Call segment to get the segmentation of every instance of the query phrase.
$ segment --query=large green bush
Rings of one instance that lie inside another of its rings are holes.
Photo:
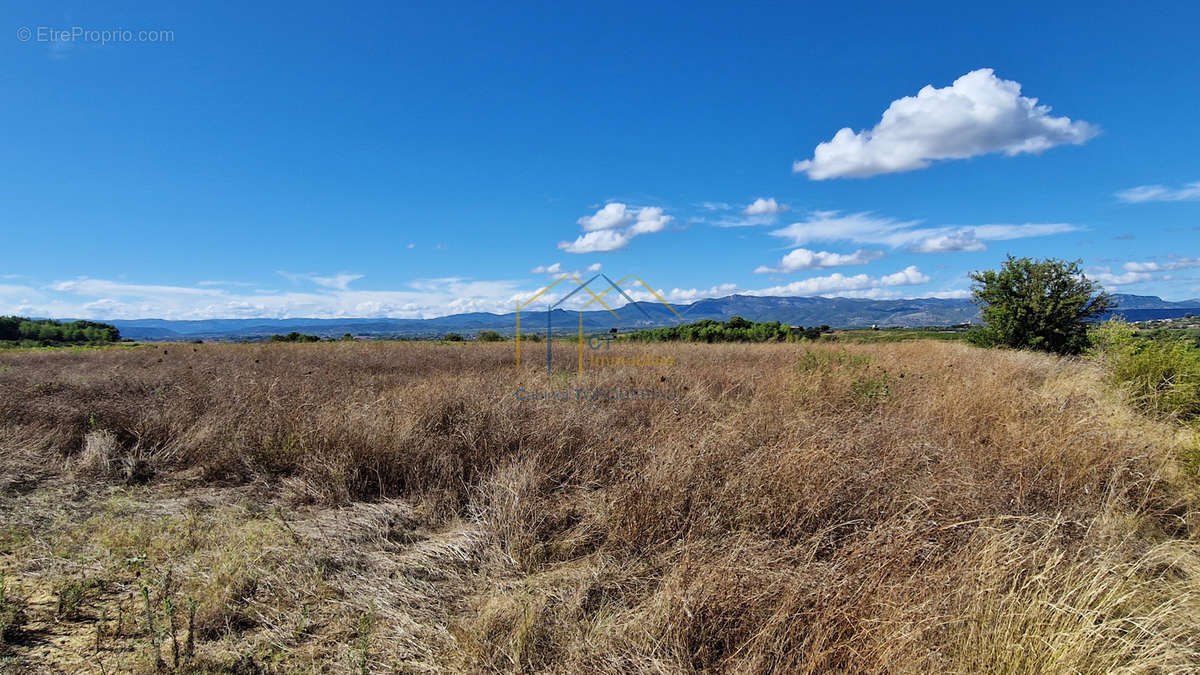
[[[1063,354],[1077,354],[1088,346],[1087,321],[1100,316],[1112,306],[1111,297],[1082,273],[1079,261],[1072,262],[1054,259],[1037,260],[1009,256],[1000,269],[972,273],[974,302],[980,305],[985,327],[967,337],[976,344],[993,344],[1021,349],[1032,349]]]

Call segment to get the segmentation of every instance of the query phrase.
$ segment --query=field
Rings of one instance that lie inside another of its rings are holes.
[[[11,351],[0,355],[0,668],[19,671],[339,672],[1029,672],[1200,672],[1200,563],[1197,479],[1184,460],[1200,451],[1194,431],[1134,412],[1092,361],[969,347],[953,340],[873,343],[657,344],[638,349],[676,357],[672,366],[575,371],[576,345],[556,344],[556,374],[546,375],[543,345],[531,345],[519,370],[510,344],[352,343],[145,346],[137,348]],[[575,401],[575,390],[659,391],[658,397]],[[521,400],[518,392],[565,391],[571,400]]]

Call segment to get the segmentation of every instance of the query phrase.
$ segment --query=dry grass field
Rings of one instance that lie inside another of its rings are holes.
[[[535,352],[518,372],[510,344],[351,343],[158,346],[0,353],[0,668],[12,671],[403,672],[1200,672],[1200,559],[1196,480],[1179,459],[1197,448],[1194,432],[1135,414],[1089,361],[921,341],[870,345],[656,345],[650,349],[677,357],[673,367],[612,369],[575,379],[573,345],[561,345],[553,378]],[[677,398],[603,401],[518,401],[514,391],[633,388],[673,389]]]

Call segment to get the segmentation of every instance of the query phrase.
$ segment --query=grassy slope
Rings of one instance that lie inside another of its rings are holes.
[[[1196,670],[1200,652],[1200,570],[1194,488],[1174,457],[1196,443],[1194,435],[1139,417],[1101,388],[1099,374],[1086,362],[925,341],[863,345],[649,345],[640,349],[677,356],[678,367],[587,374],[585,385],[669,387],[682,392],[678,400],[565,403],[516,401],[514,388],[546,389],[547,377],[534,360],[517,373],[509,344],[172,345],[134,350],[40,351],[0,354],[0,558],[8,608],[21,607],[26,619],[1,648],[12,668],[152,670],[156,656],[173,663],[172,624],[183,662],[197,669],[329,669],[636,671],[909,671]],[[575,348],[563,345],[555,362],[570,367]],[[551,380],[557,390],[574,382],[566,370]],[[148,476],[148,483],[126,485],[121,475]],[[189,622],[196,656],[187,658]]]

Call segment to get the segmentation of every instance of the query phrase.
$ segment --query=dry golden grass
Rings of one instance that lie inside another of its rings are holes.
[[[171,345],[138,349],[0,354],[0,465],[4,472],[0,562],[10,586],[27,599],[29,619],[9,663],[71,670],[105,662],[107,670],[153,670],[155,646],[172,665],[171,625],[182,644],[188,617],[165,609],[195,599],[195,657],[180,660],[183,669],[630,672],[1173,672],[1200,671],[1200,571],[1194,482],[1177,458],[1197,441],[1191,432],[1142,418],[1105,389],[1093,364],[933,341],[868,345],[655,345],[647,349],[677,357],[677,367],[588,372],[576,383],[570,344],[555,357],[567,370],[549,377],[534,358],[518,372],[509,345],[371,344]],[[677,400],[518,401],[514,391],[591,388],[671,388]],[[81,602],[71,618],[51,616],[67,589]]]

